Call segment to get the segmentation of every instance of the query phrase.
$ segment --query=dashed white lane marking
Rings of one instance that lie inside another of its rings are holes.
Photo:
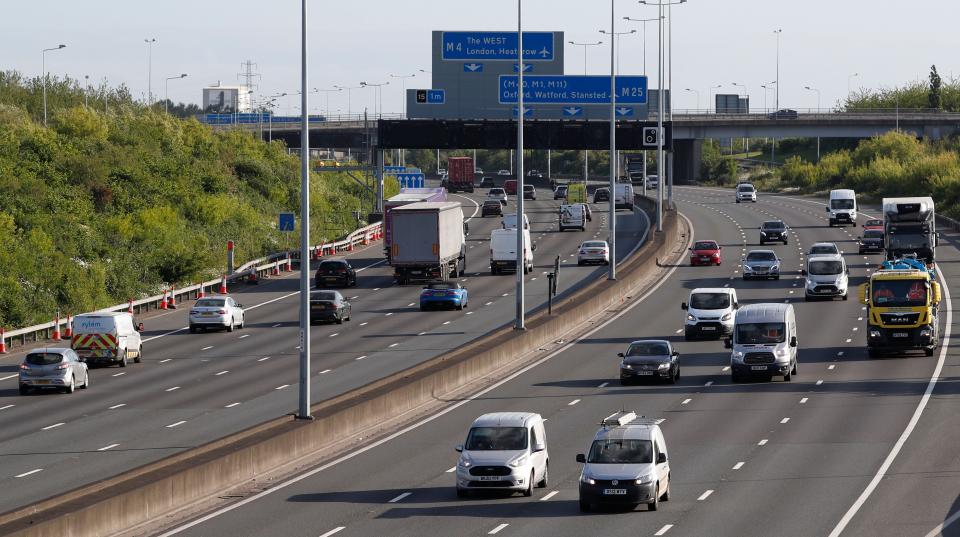
[[[270,356],[267,356],[260,358],[256,361],[261,362],[262,362],[267,360],[271,358]]]
[[[757,445],[759,446],[763,446],[767,444],[768,443],[768,439],[761,439],[758,443]]]
[[[111,375],[113,377],[117,377],[122,376],[126,374],[125,372],[121,372]]]
[[[225,408],[232,408],[241,404],[240,402],[236,402],[225,405]]]
[[[17,377],[20,374],[12,374],[14,375],[10,375],[0,378],[0,381],[5,380],[6,380]]]
[[[599,385],[598,384],[598,388],[603,388],[608,386],[609,384],[608,382],[604,382]]]
[[[42,428],[41,430],[48,430],[56,428],[61,426],[65,424],[65,422],[60,422]]]
[[[580,399],[576,399],[568,403],[568,406],[573,406],[577,404],[581,401]]]
[[[345,529],[345,527],[343,526],[339,526],[319,536],[320,537],[330,537],[335,534]]]
[[[674,332],[677,334],[679,334],[683,332],[683,329],[678,329]]]
[[[853,326],[852,331],[858,331],[858,327],[854,327]]]
[[[208,346],[204,347],[200,350],[203,351],[209,350],[215,347],[213,346]]]
[[[161,360],[157,363],[165,363],[171,361],[171,359],[169,358]]]
[[[838,357],[844,355],[844,351],[838,351],[837,354]]]
[[[822,385],[823,381],[822,379],[816,381],[816,385],[818,386]]]
[[[359,326],[365,326],[369,323],[367,322],[363,322],[362,324],[361,322]]]
[[[271,326],[274,328],[282,326],[282,323],[275,323],[275,324]]]
[[[471,311],[469,312],[467,312],[466,315],[471,315],[475,312]]]
[[[356,358],[354,359],[357,360],[357,361],[365,359],[368,356],[364,355],[363,355]]]
[[[803,397],[799,402],[801,404],[805,404],[808,400],[808,398],[807,397]]]
[[[707,387],[713,385],[713,381],[708,381],[703,385]]]
[[[1,407],[0,406],[0,410],[5,410],[11,408],[15,406],[14,404],[9,404]]]
[[[702,494],[697,498],[697,501],[703,501],[707,499],[714,491],[715,490],[709,489]]]
[[[251,336],[249,335],[251,334],[246,334],[239,336],[238,340],[239,339],[243,339]]]
[[[20,478],[28,476],[37,473],[41,472],[43,469],[39,468],[33,470],[16,475],[15,478]]]
[[[828,370],[833,370],[835,368],[835,364],[832,364],[828,366]]]
[[[123,403],[119,403],[121,404],[118,404],[108,407],[108,409],[115,409],[120,408],[125,406],[127,405]]]
[[[371,291],[378,291],[382,288],[375,288]]]
[[[791,418],[787,417],[786,417],[782,419],[781,418],[780,424],[785,424],[789,422]]]
[[[409,302],[408,307],[412,307],[416,304],[414,303],[410,303]]]
[[[452,322],[450,321],[445,321],[445,322],[441,324],[445,325],[448,325]]]
[[[739,462],[738,462],[731,468],[734,470],[738,470],[742,468],[744,466],[745,462],[741,461]]]
[[[502,297],[506,297],[509,296],[509,293],[504,293],[503,292]]]
[[[338,333],[334,333],[328,336],[331,338],[336,337],[340,334]]]
[[[402,500],[407,497],[412,495],[412,493],[410,492],[404,492],[388,501],[388,503],[396,503]]]
[[[389,345],[388,348],[392,348],[398,346],[399,343],[393,343]]]
[[[174,428],[187,422],[184,420],[183,420],[164,426],[167,428]]]
[[[488,302],[483,305],[488,306],[492,304],[494,302]]]
[[[688,398],[683,401],[682,401],[681,405],[685,405],[689,404],[692,400],[693,399]]]
[[[354,300],[359,298],[359,296],[354,296],[350,297],[350,300]]]
[[[179,386],[175,386],[170,388],[169,388],[164,391],[169,392],[175,391],[181,388]]]
[[[659,537],[664,535],[674,526],[671,524],[666,524],[658,531],[654,534],[654,535]]]
[[[722,368],[722,372],[726,372],[730,370],[730,366],[725,366]]]
[[[557,494],[558,494],[558,491],[553,491],[549,493],[548,493],[541,498],[540,501],[547,501]]]
[[[509,526],[509,524],[507,523],[502,523],[493,529],[487,534],[492,535],[499,533],[502,530]]]
[[[215,376],[220,376],[229,373],[229,370],[224,370],[215,374]]]
[[[456,466],[454,466],[444,472],[446,473],[452,473],[456,471]]]
[[[385,316],[389,316],[393,315],[393,312],[389,312],[385,314]]]
[[[844,341],[847,343],[851,343],[852,341],[852,339],[848,338]]]
[[[118,446],[120,445],[118,443],[114,443],[97,449],[97,451],[106,451]]]
[[[427,334],[427,332],[425,331],[423,332],[421,332],[416,335],[421,336]]]
[[[286,388],[290,386],[289,384],[286,384],[279,386],[274,389],[276,390],[281,390]]]
[[[326,369],[322,371],[321,370],[319,374],[324,374],[328,373],[332,371],[331,369]]]

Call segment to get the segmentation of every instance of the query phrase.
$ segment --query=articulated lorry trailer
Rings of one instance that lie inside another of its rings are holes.
[[[882,205],[884,220],[884,238],[885,252],[887,259],[901,258],[914,254],[929,265],[935,263],[935,252],[938,236],[935,227],[935,207],[931,197],[903,197],[901,198],[883,198]]]
[[[466,265],[466,230],[461,204],[454,202],[419,202],[393,209],[392,228],[393,239],[390,254],[391,263],[394,268],[396,281],[400,285],[418,281],[446,281],[464,274]]]
[[[392,211],[399,207],[420,202],[442,202],[447,200],[447,191],[443,188],[408,188],[401,189],[400,193],[384,201],[384,217],[383,221],[384,235],[384,252],[389,264],[392,240]]]

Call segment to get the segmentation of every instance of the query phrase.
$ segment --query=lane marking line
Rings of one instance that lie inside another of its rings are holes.
[[[456,466],[454,466],[444,472],[446,473],[452,473],[456,471]]]
[[[573,406],[580,402],[582,400],[578,399],[576,399],[568,403],[568,406]]]
[[[123,403],[119,403],[121,404],[118,404],[108,407],[108,409],[115,409],[120,408],[125,406],[127,405]]]
[[[388,346],[390,348],[391,348],[395,347],[399,345],[399,343],[393,343]]]
[[[604,388],[608,386],[609,384],[608,382],[604,382],[599,385],[598,384],[598,388]]]
[[[15,406],[14,404],[8,404],[0,408],[0,410],[5,410],[11,408]]]
[[[326,369],[322,371],[318,374],[324,374],[328,373],[332,371],[331,369]]]
[[[229,373],[229,371],[228,370],[224,370],[215,374],[215,376],[220,376]]]
[[[0,378],[0,381],[5,380],[7,380],[13,378],[18,377],[19,374],[13,374],[11,375],[10,375]]]
[[[290,386],[289,384],[286,384],[279,386],[275,388],[275,390],[279,390],[284,389]]]
[[[209,350],[215,347],[213,346],[208,346],[204,347],[200,350],[203,351]]]
[[[785,424],[789,422],[791,418],[787,417],[786,417],[782,419],[781,418],[780,424]]]
[[[396,503],[413,494],[410,492],[405,492],[401,494],[388,501],[388,503]]]
[[[61,426],[65,424],[65,422],[60,422],[42,428],[41,430],[48,430],[56,428]]]
[[[354,359],[357,360],[357,361],[365,359],[368,356],[364,355],[363,355],[356,358]]]
[[[805,404],[808,400],[808,398],[807,397],[803,397],[799,402],[801,404]]]
[[[831,364],[828,366],[828,370],[832,370],[835,369],[835,364]]]
[[[672,524],[666,524],[658,531],[654,534],[654,535],[658,537],[666,534],[673,526]]]
[[[328,336],[331,338],[336,337],[340,334],[338,333],[334,333]]]
[[[184,420],[182,420],[165,426],[167,428],[174,428],[187,422]]]
[[[251,334],[246,334],[239,336],[238,340],[239,339],[243,339],[251,336],[249,335]]]
[[[330,537],[335,534],[345,529],[345,527],[343,526],[339,526],[319,536],[320,537]]]
[[[681,405],[685,405],[689,404],[692,400],[693,399],[688,398],[683,401],[682,401]]]
[[[741,462],[737,462],[732,468],[733,470],[737,470],[741,469],[744,466],[745,462],[743,461],[739,461]]]
[[[240,402],[236,402],[225,405],[225,408],[232,408],[241,404]]]
[[[37,473],[41,472],[43,470],[42,468],[38,468],[21,474],[16,475],[15,478],[20,478],[28,476]]]
[[[180,389],[180,387],[179,386],[175,386],[165,390],[165,392],[171,392]]]
[[[103,447],[96,450],[99,451],[106,451],[118,446],[120,445],[118,443],[114,443]]]
[[[125,372],[121,372],[111,375],[113,377],[117,377],[122,376],[126,374]]]
[[[168,362],[172,360],[171,358],[167,358],[162,360],[161,360],[157,363],[164,363]]]
[[[697,501],[703,501],[707,499],[714,491],[715,490],[709,489],[702,494],[697,498]]]
[[[487,534],[492,535],[499,533],[502,530],[509,526],[509,524],[507,523],[502,523],[493,529]]]
[[[540,497],[540,501],[547,501],[560,492],[555,490],[548,493],[541,498]]]
[[[256,361],[261,362],[262,362],[267,360],[271,358],[270,356],[267,356],[260,358]]]
[[[713,381],[708,381],[703,385],[706,387],[712,386],[713,385]]]
[[[767,444],[768,443],[768,439],[763,439],[758,442],[758,446],[763,446]]]

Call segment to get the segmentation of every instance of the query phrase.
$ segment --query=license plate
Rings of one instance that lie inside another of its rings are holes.
[[[751,370],[758,371],[763,371],[767,370],[767,366],[763,365],[753,365],[755,366],[751,366]]]
[[[43,385],[50,384],[50,381],[48,380],[36,380],[32,382],[34,383],[32,384]]]
[[[480,476],[479,479],[481,481],[500,481],[503,479],[499,476]]]
[[[710,260],[710,257],[706,256],[701,256],[700,259],[702,261],[706,261]]]
[[[639,375],[652,375],[655,373],[652,371],[637,371],[636,374]]]
[[[412,271],[411,270],[411,274],[422,274],[422,271],[416,270]]]
[[[710,326],[704,326],[699,328],[703,331],[715,331],[716,329],[716,327]]]
[[[905,338],[909,336],[910,335],[906,332],[893,332],[891,337],[904,338]]]
[[[604,489],[603,492],[604,495],[625,495],[627,494],[627,490],[625,489]]]
[[[336,280],[340,278],[337,276],[325,276],[324,279],[327,280]]]

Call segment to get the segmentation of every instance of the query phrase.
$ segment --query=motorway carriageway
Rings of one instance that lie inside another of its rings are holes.
[[[247,308],[244,330],[191,334],[185,329],[189,304],[165,315],[146,319],[144,363],[91,370],[91,388],[70,395],[52,394],[18,396],[16,370],[23,353],[4,357],[0,363],[0,482],[0,512],[21,506],[168,456],[295,411],[298,399],[298,271],[278,280],[266,280],[232,295]],[[383,262],[381,241],[348,256],[359,271],[358,286],[341,290],[353,303],[353,319],[341,325],[319,325],[312,327],[312,393],[315,403],[412,366],[513,321],[516,275],[489,275],[489,236],[492,229],[500,227],[500,218],[479,218],[478,204],[485,194],[450,197],[463,203],[465,216],[471,215],[466,274],[460,281],[470,290],[468,310],[419,312],[419,286],[395,286],[391,268]],[[578,286],[585,278],[602,277],[606,267],[576,267],[576,252],[581,240],[606,237],[607,213],[597,204],[587,232],[557,232],[557,205],[545,189],[540,189],[541,200],[526,203],[535,244],[535,271],[526,277],[526,304],[530,310],[546,301],[547,276],[556,255],[563,256],[559,292]],[[617,221],[621,258],[635,246],[646,227],[643,215],[620,210]],[[506,210],[515,209],[513,197]]]
[[[763,195],[757,204],[734,204],[731,191],[677,187],[678,207],[692,221],[695,239],[717,239],[724,247],[724,264],[714,267],[673,266],[650,292],[634,300],[628,310],[489,389],[454,404],[393,435],[356,448],[348,454],[243,499],[222,500],[214,511],[162,535],[225,537],[276,535],[312,537],[389,535],[526,536],[798,536],[827,535],[843,527],[845,536],[923,535],[952,515],[960,488],[960,463],[955,452],[960,440],[960,407],[954,378],[960,359],[953,342],[928,359],[922,353],[869,360],[864,343],[865,311],[854,292],[881,260],[879,255],[857,255],[854,228],[827,228],[823,206],[815,201]],[[579,469],[574,454],[586,452],[600,419],[622,408],[662,420],[672,467],[671,499],[657,512],[615,510],[581,514],[577,506]],[[736,287],[741,303],[790,302],[796,307],[799,330],[799,374],[789,383],[778,380],[731,384],[728,352],[719,341],[683,341],[680,304],[694,287]],[[458,500],[454,488],[455,445],[462,444],[471,420],[485,412],[534,411],[546,417],[551,483],[531,498],[490,495]],[[669,338],[681,354],[681,379],[677,385],[619,386],[617,353],[637,338]],[[837,242],[851,267],[851,300],[804,302],[800,270],[806,249],[820,240]],[[778,216],[791,226],[789,243],[763,246],[777,251],[785,263],[781,280],[742,282],[739,264],[744,252],[757,246],[759,223]],[[938,254],[940,271],[949,284],[956,284],[960,271],[960,234],[946,231]],[[945,360],[944,380],[934,386],[933,397],[913,432],[901,441],[941,360]],[[941,323],[951,316],[949,303],[941,306]]]

